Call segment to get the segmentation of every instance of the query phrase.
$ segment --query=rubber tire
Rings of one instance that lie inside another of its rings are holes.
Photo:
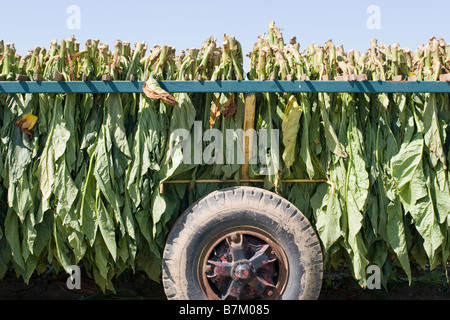
[[[250,187],[235,187],[214,192],[193,204],[178,220],[169,234],[163,256],[162,277],[164,289],[169,300],[207,300],[201,289],[197,274],[198,261],[202,251],[211,238],[226,229],[239,226],[253,226],[264,230],[273,236],[284,251],[288,261],[289,273],[286,288],[280,300],[317,300],[322,286],[323,274],[323,258],[320,243],[310,223],[296,207],[283,198],[271,192],[262,189]]]

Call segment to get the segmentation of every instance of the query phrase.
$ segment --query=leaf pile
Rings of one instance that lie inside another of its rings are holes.
[[[187,54],[183,50],[178,57],[171,46],[155,46],[146,56],[147,44],[137,43],[132,51],[129,43],[117,41],[112,52],[97,40],[88,40],[83,52],[74,38],[65,39],[59,44],[53,41],[49,50],[37,48],[23,57],[17,56],[13,45],[0,43],[0,67],[2,80],[31,79],[48,81],[115,80],[146,80],[146,92],[141,94],[14,94],[0,96],[0,133],[1,137],[0,186],[0,279],[11,267],[27,283],[34,272],[41,274],[51,265],[56,271],[62,268],[69,272],[71,265],[82,264],[103,290],[114,290],[111,280],[127,269],[142,268],[154,280],[159,281],[161,255],[170,226],[179,213],[195,196],[185,197],[186,185],[167,186],[163,195],[159,193],[161,182],[176,176],[194,177],[198,166],[184,164],[180,148],[182,141],[170,138],[173,132],[180,129],[193,130],[195,120],[205,124],[204,129],[242,127],[243,94],[170,95],[159,87],[158,80],[208,80],[213,79],[244,80],[241,45],[233,38],[225,34],[222,48],[210,37],[201,49],[190,49]],[[239,165],[206,166],[198,170],[198,175],[232,177],[238,172]],[[227,120],[213,118],[214,111],[217,116],[222,112],[227,114]],[[206,188],[212,191],[217,185]]]
[[[279,173],[280,179],[302,178],[311,179],[328,179],[336,184],[336,195],[326,185],[314,186],[307,185],[283,186],[279,190],[298,206],[313,222],[323,245],[326,264],[336,266],[344,259],[350,266],[362,286],[366,285],[366,270],[369,265],[378,265],[383,272],[384,285],[396,267],[401,267],[411,280],[411,263],[424,268],[428,265],[432,269],[449,261],[450,247],[450,200],[448,162],[450,155],[450,102],[448,94],[396,94],[301,93],[297,94],[262,94],[259,98],[264,111],[270,115],[264,118],[265,125],[282,129],[284,171]],[[286,47],[280,30],[272,24],[266,38],[260,36],[251,54],[250,80],[375,80],[394,81],[407,80],[438,81],[450,68],[450,45],[434,38],[414,52],[397,44],[392,46],[379,44],[373,39],[371,48],[363,54],[352,50],[346,53],[341,46],[335,47],[330,39],[323,47],[313,44],[300,53],[295,37]]]
[[[200,179],[241,180],[241,163],[235,160],[243,142],[238,135],[232,137],[234,154],[226,153],[227,129],[243,129],[245,98],[243,93],[176,93],[172,96],[158,86],[160,80],[196,81],[239,80],[347,80],[361,79],[395,81],[412,77],[418,80],[437,80],[450,69],[450,47],[442,40],[432,39],[415,52],[397,45],[379,45],[375,40],[367,53],[347,52],[328,41],[323,48],[314,44],[301,52],[295,38],[285,45],[281,31],[272,24],[266,39],[260,36],[250,55],[251,63],[248,75],[244,74],[242,47],[235,38],[225,35],[220,46],[214,38],[208,38],[200,49],[194,48],[178,53],[171,46],[155,46],[147,52],[147,44],[117,41],[112,49],[96,40],[88,40],[83,51],[75,38],[52,42],[49,49],[36,48],[24,56],[17,56],[13,45],[0,42],[0,80],[72,81],[103,80],[146,81],[145,94],[46,94],[0,95],[0,279],[12,267],[27,283],[34,271],[41,275],[51,265],[57,270],[81,263],[103,290],[114,290],[112,280],[127,269],[142,268],[154,280],[159,280],[162,251],[167,233],[181,212],[199,198],[228,184],[195,184]],[[312,222],[321,240],[327,265],[336,266],[344,259],[352,268],[356,279],[364,286],[367,266],[375,264],[382,268],[384,284],[396,268],[401,267],[410,277],[412,264],[433,268],[450,260],[449,145],[450,103],[448,94],[345,94],[341,93],[297,94],[265,93],[257,94],[255,129],[280,129],[280,157],[276,156],[275,140],[268,136],[267,163],[279,165],[280,171],[264,176],[261,165],[250,165],[250,177],[265,179],[264,187],[278,192],[294,203]],[[283,179],[328,179],[337,185],[335,195],[326,184],[282,184]],[[163,194],[159,192],[162,182],[175,179],[190,180],[192,184],[165,185]],[[186,162],[184,150],[199,150]],[[190,140],[176,134],[181,130],[190,133]],[[210,129],[213,136],[202,135]]]

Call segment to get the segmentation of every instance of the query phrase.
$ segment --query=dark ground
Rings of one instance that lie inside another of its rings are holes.
[[[94,281],[82,275],[82,281],[81,290],[69,291],[66,286],[68,275],[64,274],[57,276],[52,274],[32,278],[28,286],[13,273],[7,274],[0,284],[0,300],[166,300],[162,286],[148,279],[143,273],[138,272],[133,275],[125,275],[114,281],[116,294],[111,293],[103,294]],[[387,290],[383,288],[379,290],[362,289],[355,281],[347,270],[343,269],[325,273],[322,291],[319,300],[450,300],[450,285],[446,280],[445,271],[441,269],[430,271],[414,272],[411,287],[405,277],[398,275],[397,280],[389,282]],[[450,271],[450,265],[447,270]]]

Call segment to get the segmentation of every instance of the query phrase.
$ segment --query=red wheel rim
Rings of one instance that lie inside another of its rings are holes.
[[[267,232],[258,228],[249,226],[247,227],[238,227],[226,230],[209,241],[205,247],[200,257],[198,267],[198,278],[202,289],[208,300],[276,300],[280,298],[286,287],[288,276],[288,265],[285,252],[275,239]]]

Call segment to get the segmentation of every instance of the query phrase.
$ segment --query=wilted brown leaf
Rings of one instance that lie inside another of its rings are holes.
[[[144,84],[143,89],[143,91],[146,95],[147,96],[152,99],[160,99],[169,104],[170,105],[175,106],[179,105],[179,102],[171,95],[167,92],[161,88],[160,88],[158,82],[151,78]]]
[[[33,132],[31,131],[34,127],[38,119],[38,117],[30,113],[22,117],[22,119],[16,122],[16,126],[18,126],[20,130],[32,138],[33,138]]]
[[[234,99],[230,99],[224,106],[223,104],[222,111],[223,117],[226,119],[230,118],[234,115],[236,114],[237,108],[237,104],[235,100]]]

